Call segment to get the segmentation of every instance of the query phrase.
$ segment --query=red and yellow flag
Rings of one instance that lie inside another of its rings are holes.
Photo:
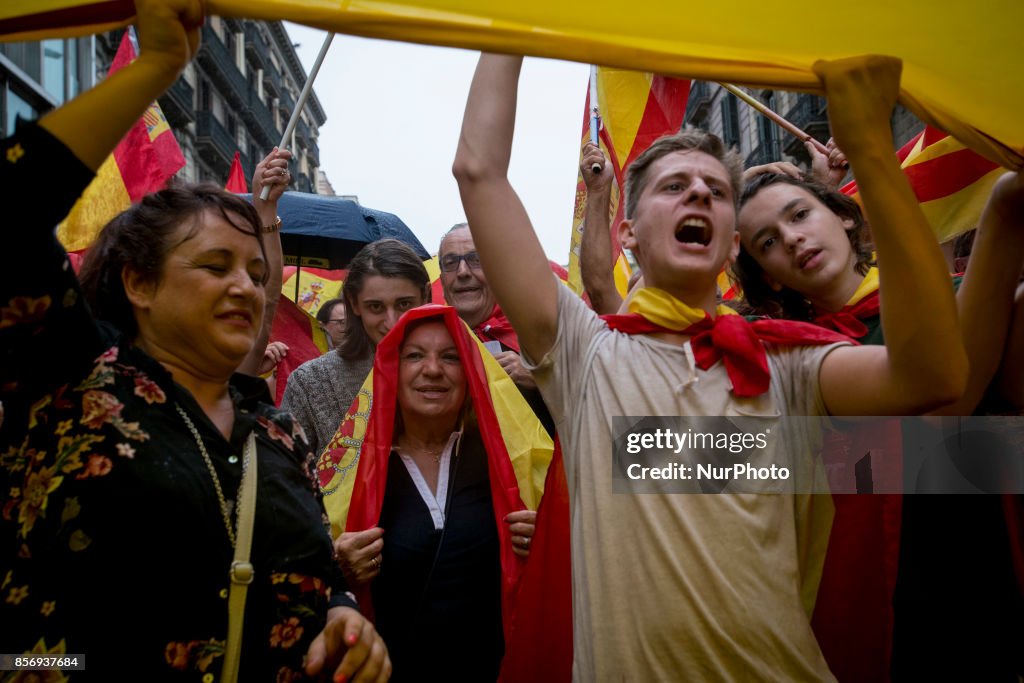
[[[939,241],[945,242],[962,233],[976,228],[983,208],[995,182],[1003,172],[1000,166],[967,148],[955,138],[931,126],[927,127],[897,151],[897,156],[924,213]],[[858,190],[854,181],[840,189],[843,193],[856,197]]]
[[[233,159],[225,189],[230,192],[237,193],[248,193],[247,183],[240,159],[240,152],[236,151]]]
[[[610,209],[615,281],[620,294],[625,295],[630,269],[616,238],[617,226],[624,216],[620,200],[624,185],[624,174],[628,165],[662,135],[680,130],[686,110],[690,81],[638,72],[600,67],[597,71],[597,86],[601,124],[599,135],[601,147],[611,162],[615,177],[612,188]],[[579,265],[579,254],[586,197],[586,188],[582,175],[578,173],[568,271],[568,284],[577,293],[583,293]],[[588,90],[585,105],[581,148],[590,138],[590,95]]]
[[[284,342],[288,347],[289,351],[276,368],[276,384],[274,394],[275,404],[280,404],[290,373],[301,364],[318,357],[328,350],[328,343],[326,335],[314,317],[301,309],[285,296],[281,294],[273,322],[270,340]]]
[[[149,193],[163,188],[167,180],[185,165],[185,161],[180,148],[159,105],[154,101],[101,166],[95,178],[58,228],[58,237],[68,252],[89,248],[98,233],[110,220]],[[136,52],[126,31],[108,73],[113,73],[135,59]]]

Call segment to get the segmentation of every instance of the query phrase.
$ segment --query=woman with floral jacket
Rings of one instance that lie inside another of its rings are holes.
[[[322,506],[310,478],[310,454],[300,428],[270,405],[262,380],[233,374],[252,351],[261,333],[272,264],[263,237],[274,232],[273,208],[288,182],[287,153],[272,152],[256,169],[253,188],[271,187],[270,201],[256,207],[209,184],[168,189],[147,197],[106,226],[84,262],[80,286],[53,231],[122,134],[175,78],[197,49],[202,14],[199,0],[138,0],[137,7],[142,55],[93,90],[0,143],[0,183],[11,210],[0,253],[0,394],[6,416],[0,438],[0,652],[84,656],[84,670],[63,672],[73,680],[212,681],[221,677],[228,620],[229,573],[237,532],[235,506],[248,463],[257,458],[257,498],[251,556],[255,572],[247,597],[239,681],[291,681],[324,674],[359,681],[386,680],[390,669],[385,647],[371,624],[359,614],[335,568]],[[30,203],[45,181],[49,199]],[[243,447],[254,432],[255,454]]]

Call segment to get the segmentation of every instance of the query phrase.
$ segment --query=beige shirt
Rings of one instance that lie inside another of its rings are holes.
[[[753,399],[735,399],[720,361],[706,372],[695,368],[689,343],[681,346],[612,331],[568,289],[560,286],[557,340],[547,356],[531,368],[554,418],[564,451],[571,506],[574,631],[574,681],[651,681],[660,680],[786,681],[833,680],[808,623],[818,568],[805,558],[821,557],[828,535],[812,531],[810,496],[735,494],[612,494],[613,416],[761,415],[767,424],[782,415],[819,415],[824,413],[817,377],[822,359],[838,345],[769,350],[770,392]],[[777,444],[814,440],[815,434],[805,434],[772,441]]]

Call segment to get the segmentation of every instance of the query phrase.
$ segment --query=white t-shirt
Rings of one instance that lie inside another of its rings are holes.
[[[786,681],[833,680],[811,630],[809,613],[816,587],[827,534],[820,533],[820,515],[811,514],[812,496],[737,494],[612,494],[613,416],[759,416],[769,422],[785,415],[821,415],[825,412],[818,384],[820,363],[837,345],[769,349],[770,391],[751,399],[736,399],[721,361],[705,371],[695,368],[690,344],[674,345],[646,336],[614,332],[565,287],[559,287],[557,337],[548,355],[530,368],[552,413],[562,443],[571,504],[575,681],[733,680]],[[812,443],[816,435],[793,435],[785,441],[790,446],[802,437]]]

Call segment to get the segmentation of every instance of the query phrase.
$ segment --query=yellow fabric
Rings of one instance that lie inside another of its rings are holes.
[[[503,439],[519,485],[520,497],[529,510],[536,510],[541,499],[548,468],[553,456],[553,442],[510,377],[496,360],[474,336],[478,351],[482,357],[492,400]]]
[[[282,293],[294,302],[297,306],[310,315],[315,315],[322,303],[330,299],[340,297],[343,280],[327,278],[301,268],[296,275],[295,271],[282,283]],[[298,298],[296,301],[296,282],[298,278]]]
[[[859,302],[865,297],[873,293],[879,289],[879,277],[877,267],[871,267],[850,299],[845,306],[852,306]]]
[[[958,0],[937,0],[928,4],[874,0],[828,4],[817,8],[812,21],[804,1],[708,3],[696,11],[669,0],[595,5],[581,0],[525,0],[503,3],[475,0],[363,0],[354,3],[323,0],[207,0],[209,14],[267,20],[287,20],[356,35],[423,43],[536,55],[700,79],[823,93],[810,67],[817,60],[875,53],[897,56],[904,61],[901,102],[922,119],[950,132],[977,152],[1015,169],[1024,164],[1024,131],[1018,116],[1024,109],[1024,52],[1020,48],[1019,31],[1024,22],[1024,2],[963,3]],[[98,4],[91,0],[10,0],[0,5],[0,21],[65,7],[85,7]],[[779,40],[793,34],[794,21],[808,21],[798,40]],[[33,38],[60,34],[60,30],[36,31]],[[820,27],[840,27],[844,39],[836,41],[835,32]]]
[[[706,313],[703,309],[692,307],[674,297],[666,291],[653,287],[645,287],[636,293],[628,303],[628,309],[630,313],[638,313],[647,320],[668,329],[682,331],[705,318]],[[716,315],[737,315],[736,311],[726,305],[719,305],[716,310]]]
[[[131,202],[114,155],[109,155],[99,169],[96,176],[76,203],[66,218],[58,227],[57,236],[67,251],[78,251],[89,247],[95,239],[101,229],[112,219],[130,206]]]
[[[337,431],[318,461],[317,470],[332,469],[334,473],[328,484],[321,487],[325,509],[331,524],[332,537],[337,538],[346,528],[347,517],[358,466],[359,456],[366,433],[369,416],[372,405],[372,392],[374,371],[371,370],[357,395],[358,407],[356,411],[349,409]],[[338,448],[346,448],[345,453],[337,463],[332,463],[325,457],[328,452]],[[345,431],[351,432],[346,436]]]

